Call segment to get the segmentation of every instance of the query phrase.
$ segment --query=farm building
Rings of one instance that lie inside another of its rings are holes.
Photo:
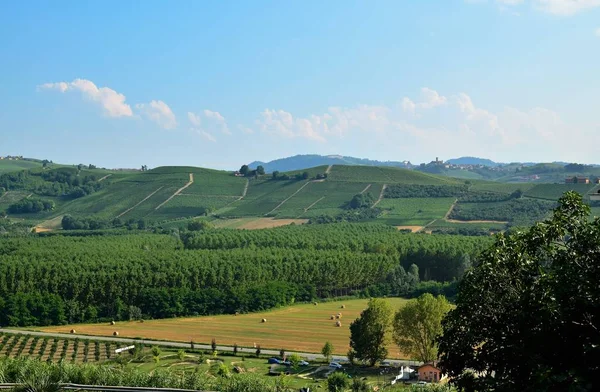
[[[441,370],[432,364],[428,363],[421,366],[417,369],[419,381],[436,382],[440,382],[446,378],[446,376],[442,374]]]
[[[589,178],[585,177],[577,176],[573,177],[569,177],[565,179],[565,183],[568,184],[589,184],[590,182]]]

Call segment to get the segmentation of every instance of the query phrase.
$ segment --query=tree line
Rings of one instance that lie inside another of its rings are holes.
[[[381,226],[340,224],[252,231],[213,229],[197,232],[182,231],[171,234],[113,234],[95,235],[90,231],[86,237],[60,235],[13,238],[9,237],[0,242],[0,323],[11,325],[41,325],[113,319],[129,319],[131,307],[139,308],[145,318],[167,317],[256,311],[321,297],[348,295],[378,296],[383,295],[407,295],[418,289],[421,280],[453,280],[461,275],[472,257],[476,256],[490,240],[448,236],[423,236],[398,233]]]

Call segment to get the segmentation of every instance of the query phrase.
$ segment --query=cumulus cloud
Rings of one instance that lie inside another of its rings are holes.
[[[321,123],[321,117],[317,116],[313,116],[310,118],[294,118],[292,114],[283,110],[278,110],[266,109],[260,114],[260,118],[256,122],[257,127],[263,132],[291,138],[299,137],[321,142],[327,141],[321,134],[318,128]]]
[[[219,112],[208,110],[204,110],[203,114],[210,124],[211,123],[213,124],[211,125],[222,133],[228,135],[232,135],[228,127],[227,123],[225,119]]]
[[[232,134],[228,126],[226,119],[218,112],[206,109],[199,113],[188,112],[187,114],[189,122],[192,124],[192,130],[193,130],[207,140],[212,142],[216,142],[216,138],[212,135],[216,133],[221,133],[226,135],[230,135]]]
[[[177,123],[176,118],[170,107],[164,102],[159,100],[154,100],[147,104],[137,104],[136,107],[140,112],[141,114],[165,129],[172,129],[176,127]]]
[[[425,110],[434,108],[438,106],[442,106],[447,104],[448,100],[445,96],[441,95],[436,91],[427,87],[423,87],[421,90],[421,97],[420,102],[416,102],[409,98],[405,96],[402,100],[401,106],[404,111],[410,113],[417,114],[417,111],[421,110]]]
[[[384,149],[394,146],[401,155],[412,154],[416,151],[453,151],[453,155],[471,154],[475,151],[484,151],[522,159],[524,155],[532,158],[547,156],[551,152],[565,156],[562,152],[563,140],[570,139],[577,143],[585,143],[585,131],[579,131],[580,127],[568,124],[555,112],[546,108],[537,107],[525,110],[507,106],[503,110],[493,111],[480,106],[472,97],[465,93],[445,95],[429,88],[423,88],[418,98],[405,97],[400,99],[396,105],[358,105],[354,107],[329,107],[325,113],[299,116],[284,110],[264,109],[255,123],[255,130],[283,138],[299,138],[320,143],[332,141],[337,144],[343,140],[352,144],[374,143]]]
[[[111,117],[129,117],[133,115],[131,107],[125,102],[126,97],[112,89],[107,87],[98,88],[92,81],[84,79],[76,79],[71,82],[46,83],[38,86],[38,90],[56,90],[62,93],[69,91],[79,91],[87,99],[99,104],[103,109],[104,115]]]
[[[191,112],[188,112],[187,115],[190,122],[191,123],[195,126],[198,127],[200,127],[202,122],[200,116],[195,114]]]

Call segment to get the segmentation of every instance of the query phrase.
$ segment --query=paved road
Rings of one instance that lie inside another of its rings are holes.
[[[138,339],[115,337],[84,335],[31,331],[0,328],[0,332],[13,334],[17,334],[46,337],[52,337],[68,339],[72,339],[76,337],[87,338],[100,341],[119,342],[124,344],[137,343],[143,343],[147,345],[153,345],[180,348],[190,348],[190,343],[186,343],[170,341],[161,341],[146,339]],[[300,356],[305,358],[309,361],[314,360],[323,360],[324,356],[320,354],[312,353],[297,352]],[[415,361],[395,360],[390,359],[389,362],[394,365],[400,365],[405,366],[418,364]],[[261,354],[268,355],[279,356],[279,350],[275,350],[261,349]],[[194,349],[210,350],[213,348],[209,345],[194,343]],[[237,352],[244,353],[254,353],[257,351],[253,348],[245,348],[239,347]],[[217,351],[233,351],[233,346],[223,346],[217,345]],[[333,355],[333,361],[347,361],[347,357]],[[286,351],[286,353],[294,353],[291,351]]]

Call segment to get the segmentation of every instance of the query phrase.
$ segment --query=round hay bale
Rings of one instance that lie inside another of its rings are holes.
[[[313,303],[316,307],[318,304],[317,302],[313,302]]]
[[[264,323],[268,322],[267,321],[267,319],[263,318],[261,322]]]
[[[111,321],[110,324],[111,325],[115,325],[115,321]]]
[[[334,314],[333,316],[332,314],[330,317],[330,320],[334,320],[335,318]]]
[[[238,316],[239,314],[239,312],[235,312],[235,314],[233,315]]]
[[[336,327],[341,327],[342,325],[341,321],[338,320],[336,323]]]
[[[75,329],[71,329],[70,332],[71,334],[75,334],[76,332],[76,330]]]
[[[340,309],[341,307],[341,309],[345,309],[345,305],[341,305]]]
[[[113,336],[119,336],[119,332],[118,331],[114,331],[113,334]]]
[[[140,323],[144,323],[144,320],[142,319],[139,320]]]
[[[337,319],[341,319],[342,318],[342,314],[340,313],[338,313],[336,317]]]

